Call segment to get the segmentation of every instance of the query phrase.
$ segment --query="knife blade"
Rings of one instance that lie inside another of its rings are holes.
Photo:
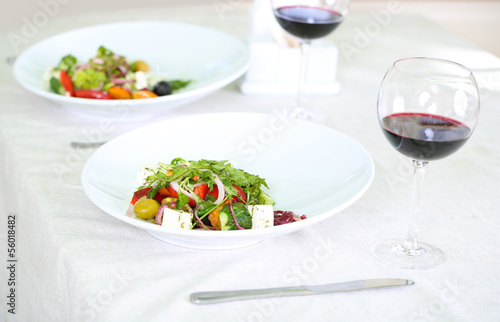
[[[195,304],[208,304],[242,300],[258,299],[274,297],[297,296],[349,291],[353,291],[376,288],[413,285],[414,281],[405,279],[389,278],[377,279],[359,280],[344,282],[319,285],[309,285],[289,287],[284,287],[261,289],[240,290],[228,291],[214,291],[198,292],[190,294],[190,301]]]

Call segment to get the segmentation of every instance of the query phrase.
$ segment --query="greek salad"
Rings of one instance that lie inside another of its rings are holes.
[[[299,216],[290,211],[274,211],[274,201],[264,190],[269,188],[264,179],[231,166],[230,162],[211,160],[187,161],[181,158],[175,158],[169,164],[160,162],[156,168],[144,167],[140,169],[137,180],[141,186],[134,192],[127,215],[159,225],[172,228],[214,230],[240,230],[265,228],[306,219],[305,215]]]
[[[140,60],[130,62],[123,56],[116,54],[107,48],[100,46],[95,57],[84,63],[78,63],[77,59],[70,54],[63,57],[57,66],[49,70],[45,76],[45,81],[48,90],[61,95],[91,99],[138,99],[159,97],[172,94],[190,85],[191,80],[165,80],[159,78],[152,73],[147,63]]]

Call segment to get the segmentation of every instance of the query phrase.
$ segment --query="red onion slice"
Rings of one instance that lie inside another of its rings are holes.
[[[197,221],[200,226],[201,227],[205,230],[216,230],[214,229],[216,228],[205,225],[199,217],[198,215],[199,205],[198,208],[197,206],[193,212],[193,213]]]
[[[129,83],[133,83],[134,81],[130,79],[118,78],[112,78],[112,82],[116,84],[122,84]]]
[[[76,68],[76,71],[78,71],[91,67],[91,65],[89,64],[83,64],[79,66]]]
[[[155,220],[157,224],[161,226],[162,225],[162,221],[164,210],[164,209],[169,206],[166,204],[160,207],[155,217]]]
[[[170,183],[170,187],[172,187],[178,194],[180,189],[181,192],[182,190],[182,193],[192,199],[195,199],[192,194],[188,191],[180,187],[178,183],[179,180],[175,180]]]

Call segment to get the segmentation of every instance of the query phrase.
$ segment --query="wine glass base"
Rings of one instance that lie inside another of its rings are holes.
[[[409,249],[404,246],[404,239],[390,239],[376,244],[372,249],[372,253],[376,258],[389,265],[410,269],[426,269],[435,267],[445,262],[446,260],[446,256],[440,249],[428,244],[420,242],[418,244],[420,248],[416,249]]]

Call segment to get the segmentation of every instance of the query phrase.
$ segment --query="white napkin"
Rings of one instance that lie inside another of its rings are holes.
[[[245,94],[293,94],[297,92],[299,78],[301,53],[296,39],[288,35],[283,31],[274,18],[269,0],[255,0],[251,18],[252,24],[252,34],[250,38],[250,66],[240,86],[241,91]],[[329,42],[322,40],[313,41],[310,47],[305,89],[306,94],[321,95],[332,95],[338,93],[340,86],[336,78],[338,55],[338,48]]]

